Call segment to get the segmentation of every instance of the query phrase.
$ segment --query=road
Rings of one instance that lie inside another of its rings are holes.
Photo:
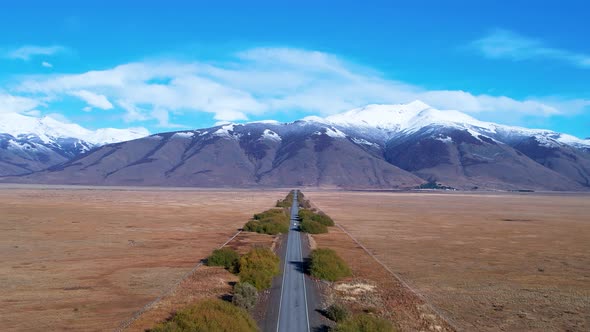
[[[295,191],[291,212],[290,230],[288,234],[287,243],[279,308],[279,314],[276,332],[295,332],[310,331],[310,327],[306,286],[306,278],[304,272],[304,263],[302,251],[302,246],[301,235],[298,229],[298,210],[297,191]]]

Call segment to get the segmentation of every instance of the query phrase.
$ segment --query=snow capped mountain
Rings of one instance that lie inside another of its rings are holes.
[[[382,105],[373,104],[324,118],[314,117],[308,117],[303,120],[336,126],[355,132],[371,130],[378,130],[389,138],[401,135],[414,133],[426,127],[439,127],[454,128],[469,131],[476,139],[480,135],[491,138],[497,138],[502,141],[510,137],[535,137],[539,143],[547,145],[563,144],[580,148],[590,148],[590,140],[577,138],[573,136],[548,130],[526,128],[502,125],[478,120],[467,114],[454,110],[438,110],[420,101],[415,101],[408,104]]]
[[[73,123],[67,123],[61,122],[51,117],[38,118],[14,113],[0,114],[0,133],[8,134],[14,137],[29,136],[33,135],[39,138],[43,143],[50,143],[60,138],[73,138],[95,145],[100,145],[120,142],[135,139],[149,135],[149,132],[144,128],[117,129],[113,128],[106,128],[95,130],[90,130]]]
[[[163,133],[116,144],[107,144],[86,153],[75,152],[95,145],[86,142],[104,142],[133,138],[146,132],[90,131],[75,125],[59,123],[52,119],[38,119],[27,124],[3,125],[0,129],[18,135],[0,134],[0,174],[15,174],[19,176],[4,180],[35,183],[177,186],[245,186],[308,186],[354,188],[414,188],[428,182],[465,190],[590,190],[590,141],[551,131],[507,126],[478,120],[458,111],[438,110],[418,100],[408,104],[392,105],[370,105],[325,118],[311,117],[288,123],[265,121],[220,124],[210,128]],[[87,141],[76,138],[53,138],[58,137],[84,137]]]
[[[122,129],[107,128],[95,130],[90,130],[75,124],[61,122],[51,117],[38,118],[14,113],[0,113],[0,176],[26,174],[46,168],[69,160],[98,146],[139,138],[149,135],[148,131],[142,128]]]

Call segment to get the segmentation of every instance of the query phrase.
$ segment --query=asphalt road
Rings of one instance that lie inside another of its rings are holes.
[[[306,284],[306,278],[304,272],[304,265],[301,236],[298,230],[298,209],[297,192],[295,192],[291,213],[290,229],[288,234],[281,292],[277,327],[277,331],[282,332],[295,332],[310,331]]]

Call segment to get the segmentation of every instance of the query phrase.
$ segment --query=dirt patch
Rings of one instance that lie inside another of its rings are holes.
[[[409,284],[461,331],[587,331],[590,327],[590,220],[590,196],[582,194],[468,194],[464,193],[444,194],[366,192],[311,192],[305,192],[307,197],[362,243],[377,258]],[[319,246],[335,247],[352,266],[356,277],[377,281],[378,289],[394,290],[384,298],[392,310],[407,311],[409,317],[415,316],[413,310],[421,311],[422,304],[407,305],[414,300],[402,293],[395,295],[396,282],[370,277],[376,272],[359,248],[351,247],[335,229],[334,234],[315,236]],[[417,314],[426,319],[433,313]],[[412,330],[409,325],[402,329]]]
[[[310,250],[314,250],[317,249],[317,244],[312,235],[311,234],[307,234]]]

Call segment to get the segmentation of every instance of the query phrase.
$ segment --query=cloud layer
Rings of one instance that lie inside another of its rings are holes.
[[[121,118],[127,122],[157,121],[160,127],[172,128],[180,125],[170,122],[171,114],[183,114],[193,112],[208,112],[217,121],[239,121],[272,113],[298,111],[310,114],[329,115],[372,103],[405,103],[418,99],[440,109],[455,109],[470,113],[487,112],[541,116],[581,111],[590,104],[588,100],[547,100],[535,98],[518,100],[505,96],[478,95],[458,90],[428,90],[416,85],[384,78],[373,70],[349,63],[334,55],[321,52],[287,48],[256,48],[237,53],[229,61],[212,63],[199,61],[187,62],[172,60],[155,60],[123,64],[110,69],[74,74],[49,75],[29,77],[17,83],[10,91],[17,99],[19,95],[38,102],[29,104],[12,102],[11,109],[21,110],[38,107],[45,100],[48,104],[68,98],[76,98],[88,104],[83,110],[100,109],[121,113]],[[0,98],[0,109],[5,106]]]
[[[27,61],[36,56],[50,56],[59,53],[65,52],[66,48],[62,46],[57,45],[47,46],[27,45],[8,52],[5,55],[6,58],[14,59],[18,59],[22,60]]]
[[[508,59],[518,61],[533,59],[546,59],[563,61],[578,67],[590,69],[590,55],[586,54],[578,53],[562,49],[550,47],[540,40],[526,37],[510,31],[501,29],[497,29],[480,39],[473,42],[472,45],[484,55],[489,58],[500,59]]]

